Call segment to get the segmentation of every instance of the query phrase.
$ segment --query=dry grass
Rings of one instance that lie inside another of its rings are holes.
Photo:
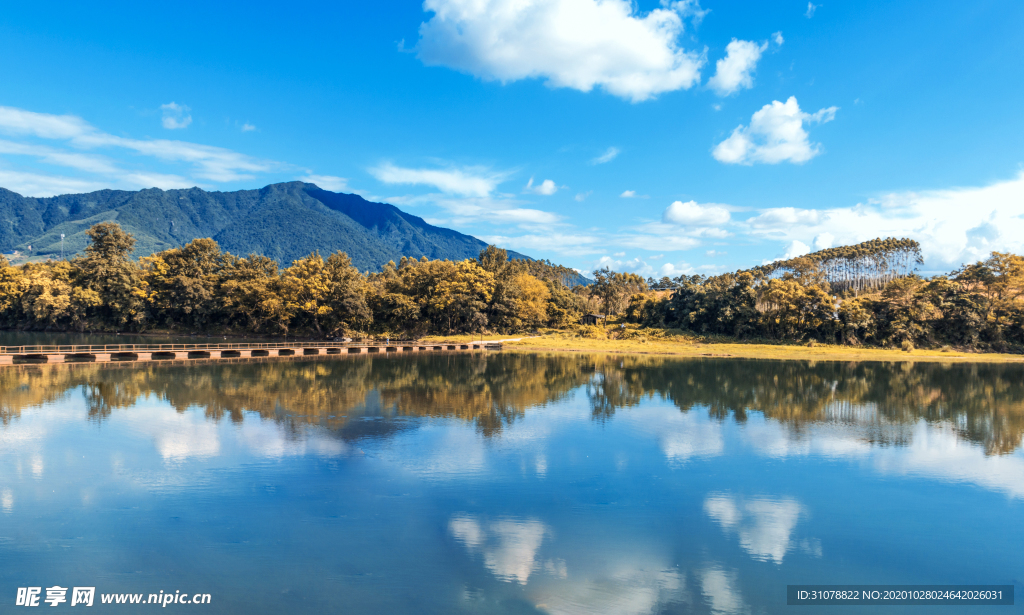
[[[529,336],[524,334],[519,341],[504,341],[505,348],[532,351],[645,354],[690,357],[727,357],[784,360],[920,362],[1024,362],[1024,356],[1011,354],[959,352],[954,350],[916,349],[910,351],[830,345],[818,343],[813,346],[761,344],[734,342],[708,342],[683,334],[673,334],[655,330],[633,329],[612,332],[623,335],[621,339],[599,338],[601,327],[592,327],[596,331],[582,330],[575,332],[547,332]],[[483,335],[429,336],[426,341],[439,343],[445,341],[457,342],[510,340],[517,336]]]

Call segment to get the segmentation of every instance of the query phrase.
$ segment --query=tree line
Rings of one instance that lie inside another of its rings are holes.
[[[816,341],[837,344],[904,348],[949,346],[1015,352],[1024,351],[1024,256],[994,252],[987,259],[926,280],[914,273],[921,262],[919,245],[914,240],[892,238],[826,250],[752,269],[714,276],[681,276],[673,280],[662,280],[651,287],[672,289],[669,297],[658,298],[640,293],[632,295],[625,313],[629,320],[653,327],[677,328],[701,334],[715,334],[744,339],[763,338],[792,342]]]
[[[585,314],[653,327],[734,338],[911,348],[948,346],[1006,351],[1024,351],[1024,257],[995,251],[988,259],[927,280],[914,273],[921,260],[919,244],[909,239],[882,239],[826,250],[746,270],[712,276],[682,276],[655,281],[605,268],[593,271],[593,284],[570,287],[578,272],[546,261],[510,260],[505,251],[489,245],[476,259],[457,261],[404,258],[376,272],[359,272],[344,253],[310,254],[285,268],[263,255],[236,256],[222,251],[213,239],[200,239],[133,261],[134,238],[111,221],[92,226],[84,255],[65,261],[10,265],[0,257],[0,328],[71,331],[143,331],[155,329],[202,332],[311,336],[319,338],[381,336],[414,338],[433,333],[514,333],[541,329],[578,330]]]
[[[506,252],[491,245],[476,258],[460,262],[404,258],[398,263],[389,263],[378,273],[360,273],[342,251],[324,257],[315,252],[282,269],[275,260],[260,255],[236,256],[222,251],[213,239],[204,238],[136,260],[131,259],[136,240],[114,222],[93,225],[84,255],[65,261],[28,263],[15,267],[0,257],[0,327],[33,330],[87,331],[109,330],[134,331],[165,329],[198,332],[240,332],[269,335],[307,335],[321,338],[368,334],[417,337],[428,333],[511,332],[547,327],[563,328],[574,324],[596,301],[585,286],[567,287],[566,282],[579,277],[573,270],[544,261],[509,260]]]

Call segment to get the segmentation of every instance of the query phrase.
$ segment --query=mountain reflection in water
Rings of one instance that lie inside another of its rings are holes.
[[[328,428],[344,440],[387,436],[405,427],[402,417],[448,418],[469,422],[484,436],[493,437],[528,412],[580,392],[585,393],[595,421],[606,421],[618,412],[654,398],[669,401],[683,413],[706,413],[709,417],[744,424],[752,412],[785,426],[787,440],[774,443],[780,453],[808,440],[804,433],[813,426],[836,425],[856,430],[858,442],[869,445],[909,446],[920,422],[942,426],[961,438],[983,446],[986,455],[1008,454],[1018,449],[1024,436],[1024,367],[1012,364],[862,363],[740,360],[688,360],[635,356],[501,353],[374,358],[354,357],[181,365],[102,366],[98,365],[37,366],[0,369],[0,420],[5,425],[25,409],[58,400],[80,386],[86,398],[90,420],[102,421],[114,411],[131,407],[143,399],[159,398],[180,412],[201,407],[207,418],[242,423],[248,412],[289,425],[312,424]],[[716,437],[713,431],[668,443],[680,459],[715,451]],[[703,421],[694,429],[709,429]]]

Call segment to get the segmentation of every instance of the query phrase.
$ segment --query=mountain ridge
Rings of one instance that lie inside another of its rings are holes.
[[[271,257],[284,266],[316,250],[325,255],[336,250],[345,251],[360,270],[378,270],[386,263],[403,257],[459,260],[476,257],[488,244],[479,239],[447,228],[434,226],[389,204],[371,202],[358,195],[330,192],[310,183],[292,181],[232,192],[208,191],[197,188],[164,190],[153,188],[136,191],[109,190],[49,197],[25,197],[0,187],[0,252],[19,250],[34,256],[60,255],[61,247],[60,233],[65,233],[64,254],[80,253],[87,244],[86,230],[95,223],[114,220],[137,238],[136,257],[183,245],[198,237],[212,237],[224,250],[240,255],[255,253]],[[509,251],[509,258],[532,260],[524,255]]]

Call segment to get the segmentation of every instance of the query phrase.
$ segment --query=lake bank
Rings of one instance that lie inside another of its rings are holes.
[[[644,354],[686,357],[719,357],[784,360],[843,361],[1012,363],[1024,361],[1024,355],[952,351],[945,352],[935,349],[916,349],[911,351],[818,344],[814,346],[759,344],[738,342],[710,343],[696,341],[652,339],[595,339],[546,334],[511,339],[507,336],[431,336],[424,339],[430,343],[503,340],[507,350],[625,354]]]

